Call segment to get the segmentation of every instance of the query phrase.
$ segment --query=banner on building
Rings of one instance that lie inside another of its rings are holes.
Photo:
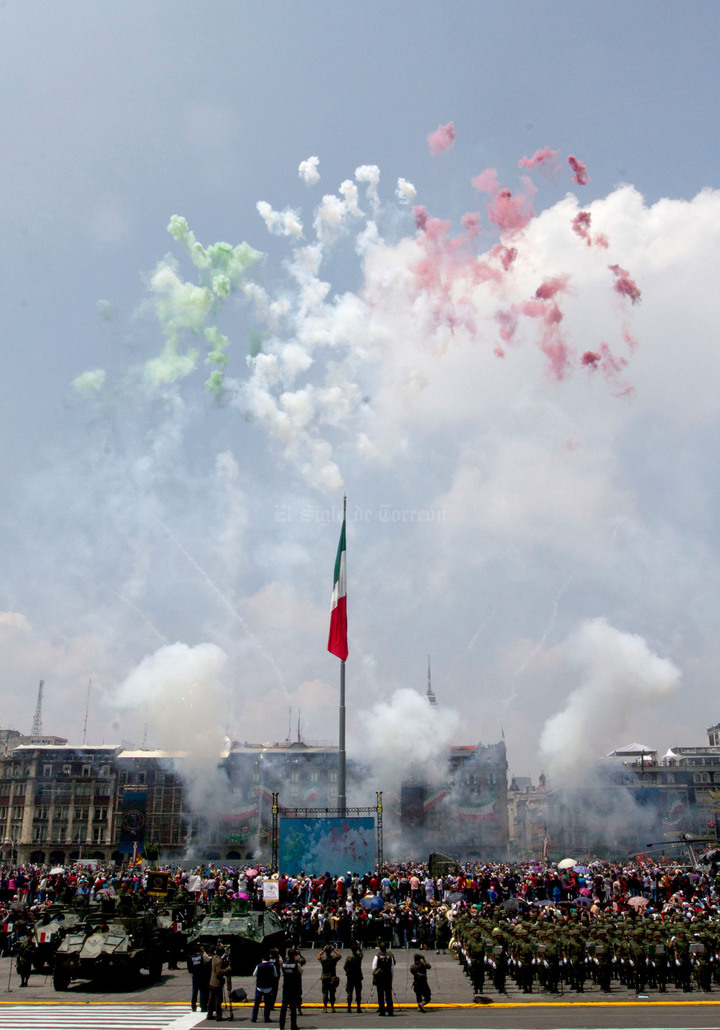
[[[122,854],[133,854],[136,846],[139,853],[143,851],[145,837],[147,798],[147,789],[125,789],[119,810],[120,824],[118,851]]]
[[[280,818],[279,829],[279,866],[283,873],[294,876],[302,872],[329,872],[332,876],[345,875],[348,871],[361,873],[374,868],[376,860],[375,851],[375,817],[360,817],[288,818]]]

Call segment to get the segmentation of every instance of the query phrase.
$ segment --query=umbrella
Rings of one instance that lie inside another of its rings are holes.
[[[513,897],[502,902],[499,907],[506,911],[522,911],[528,908],[528,904],[521,899]]]
[[[63,866],[58,866],[51,868],[49,876],[50,875],[64,874],[65,870]]]
[[[591,870],[588,868],[576,864],[574,868],[576,873],[583,875],[587,875],[591,873]]]
[[[586,896],[579,896],[575,899],[575,903],[579,905],[590,906],[592,902],[591,898]]]
[[[245,871],[245,876],[248,878],[252,878],[258,876],[258,869],[250,868]]]
[[[586,887],[579,889],[578,893],[580,896],[589,897],[591,896],[592,892],[589,888]]]
[[[643,896],[632,896],[628,901],[628,905],[634,907],[632,908],[641,909],[646,908],[648,904],[648,899]]]
[[[565,858],[558,863],[558,869],[567,869],[575,867],[577,863],[575,859],[571,858]]]
[[[362,898],[360,904],[365,908],[369,910],[382,910],[384,907],[384,902],[381,896],[374,895],[367,895]]]

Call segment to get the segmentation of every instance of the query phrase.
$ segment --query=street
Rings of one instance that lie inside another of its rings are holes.
[[[718,1030],[720,1026],[720,992],[683,994],[671,987],[665,996],[652,992],[639,998],[623,988],[614,988],[609,1000],[589,982],[584,994],[568,992],[558,997],[540,993],[524,995],[509,981],[507,996],[486,992],[483,1005],[474,1003],[471,987],[459,964],[449,955],[426,955],[432,965],[430,980],[433,998],[425,1014],[418,1011],[407,974],[413,952],[396,951],[397,964],[394,982],[395,1020],[404,1030],[447,1030],[480,1027],[484,1030],[645,1030]],[[22,990],[12,959],[0,958],[0,1026],[5,1030],[136,1030],[189,1030],[197,1025],[207,1030],[212,1026],[201,1011],[190,1011],[190,977],[185,968],[165,971],[160,981],[153,983],[143,976],[135,989],[100,990],[97,984],[77,983],[65,992],[54,991],[51,976],[33,972],[28,987]],[[362,1014],[347,1013],[342,985],[338,991],[336,1013],[323,1013],[316,953],[308,949],[305,953],[303,1013],[298,1024],[301,1030],[375,1030],[388,1022],[378,1015],[367,969]],[[251,1006],[248,1002],[225,1009],[224,1018],[250,1025]],[[232,987],[244,987],[251,1001],[254,989],[252,977],[235,978]],[[277,1024],[277,1007],[272,1020]]]

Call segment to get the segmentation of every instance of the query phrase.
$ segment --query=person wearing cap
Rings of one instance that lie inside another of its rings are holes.
[[[379,946],[378,951],[374,957],[372,965],[373,983],[377,991],[378,1003],[378,1015],[383,1016],[394,1016],[392,991],[393,971],[395,960],[394,956],[388,952],[386,943],[382,942]]]
[[[302,971],[301,956],[297,949],[292,948],[288,951],[287,956],[282,963],[283,984],[279,1024],[280,1030],[284,1030],[288,1010],[290,1014],[290,1030],[297,1030],[297,1020],[302,1001]]]

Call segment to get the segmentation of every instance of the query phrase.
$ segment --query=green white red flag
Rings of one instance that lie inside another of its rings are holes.
[[[335,565],[329,636],[327,650],[344,662],[348,655],[347,632],[346,583],[346,523],[344,517],[341,531]]]

